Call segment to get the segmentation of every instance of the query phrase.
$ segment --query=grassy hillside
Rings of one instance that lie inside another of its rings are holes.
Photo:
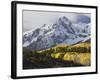
[[[63,45],[58,45],[54,47],[44,50],[38,51],[31,51],[25,48],[23,49],[23,53],[24,61],[23,59],[24,65],[22,66],[26,69],[27,68],[42,68],[57,67],[67,67],[82,66],[87,66],[91,65],[91,53],[90,55],[91,51],[90,49],[91,47],[89,42],[83,42],[85,43],[81,43],[74,45],[67,45],[63,44],[65,45],[61,44]],[[30,62],[31,64],[29,67]]]

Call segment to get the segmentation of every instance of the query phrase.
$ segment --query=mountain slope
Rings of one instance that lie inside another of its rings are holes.
[[[67,18],[68,17],[62,16],[64,17],[61,17],[56,21],[57,22],[49,25],[45,24],[41,27],[36,29],[37,30],[33,30],[23,33],[23,47],[26,47],[32,50],[40,50],[49,48],[59,44],[66,44],[71,45],[69,44],[74,44],[82,42],[86,42],[85,41],[90,39],[90,23],[84,23],[80,22],[78,23],[74,23]]]

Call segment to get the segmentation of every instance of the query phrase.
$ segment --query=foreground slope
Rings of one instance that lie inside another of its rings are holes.
[[[23,61],[23,67],[24,69],[28,69],[43,68],[47,68],[62,67],[73,67],[86,66],[90,66],[91,64],[91,57],[90,42],[84,42],[80,43],[72,45],[66,45],[64,44],[58,45],[54,47],[43,50],[38,51],[34,50],[32,50],[32,51],[26,48],[22,49],[24,50],[23,53],[24,58]]]

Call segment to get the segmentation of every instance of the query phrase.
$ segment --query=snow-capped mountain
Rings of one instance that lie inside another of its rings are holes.
[[[69,20],[67,17],[63,16],[64,17],[60,17],[56,22],[57,23],[49,24],[45,24],[39,28],[38,28],[34,30],[28,31],[24,33],[23,34],[23,47],[26,47],[33,50],[39,50],[48,48],[58,44],[74,44],[79,42],[83,42],[89,40],[90,38],[90,23],[85,23],[81,22],[75,23]]]

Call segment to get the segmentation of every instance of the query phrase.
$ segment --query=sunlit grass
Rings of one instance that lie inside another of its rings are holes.
[[[23,54],[24,52],[24,57],[32,62],[32,63],[37,62],[44,61],[48,61],[48,62],[53,59],[69,62],[73,62],[73,63],[82,65],[86,66],[90,66],[91,64],[91,49],[90,51],[91,47],[90,43],[78,43],[80,44],[72,45],[63,45],[63,44],[55,46],[56,47],[49,48],[44,50],[36,51],[35,50],[31,51],[30,51],[26,49],[25,48]]]
[[[71,46],[72,47],[83,47],[90,48],[91,47],[90,43],[86,42],[84,43],[82,43]]]
[[[90,65],[91,61],[91,54],[89,53],[80,53],[72,52],[69,52],[65,53],[56,53],[51,55],[53,58],[60,59],[67,61],[72,61],[76,63],[79,63],[83,65]]]
[[[70,51],[70,52],[65,51],[57,52],[55,51],[59,48],[68,48],[66,49],[71,50],[76,49],[76,51],[78,50],[77,49],[87,48],[85,49],[90,49],[91,46],[90,43],[78,43],[80,44],[72,45],[67,46],[69,45],[58,45],[54,47],[51,48],[54,49],[54,51],[55,52],[51,53],[51,57],[56,59],[60,59],[66,61],[73,61],[74,63],[78,63],[84,65],[91,65],[91,52],[90,51],[86,52],[85,53],[84,49],[82,53],[81,49],[80,51],[81,52]],[[42,50],[43,51],[39,51],[40,53],[46,50]],[[47,50],[50,50],[50,48],[48,49]]]

